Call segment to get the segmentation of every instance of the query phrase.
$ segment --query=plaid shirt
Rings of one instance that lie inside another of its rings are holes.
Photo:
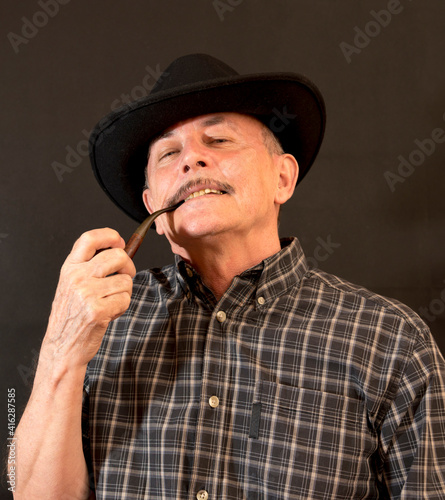
[[[125,314],[111,324],[98,354],[89,365],[85,386],[84,429],[86,456],[91,458],[97,499],[250,499],[366,499],[386,498],[445,499],[445,363],[424,323],[405,306],[317,270],[309,270],[297,240],[287,239],[280,252],[237,277],[218,302],[190,267],[179,259],[176,266],[137,273],[131,306]]]

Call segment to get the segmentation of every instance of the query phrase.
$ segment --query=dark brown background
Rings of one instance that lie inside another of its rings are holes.
[[[122,94],[139,97],[154,83],[151,74],[163,69],[179,55],[204,51],[222,59],[240,72],[292,71],[305,74],[316,82],[326,99],[328,118],[325,140],[315,165],[282,213],[281,234],[298,236],[311,262],[326,270],[385,295],[400,299],[426,318],[441,348],[445,352],[444,171],[445,143],[434,143],[434,150],[419,155],[419,142],[445,129],[444,0],[376,0],[372,1],[340,0],[166,0],[105,1],[71,0],[55,6],[55,0],[26,1],[2,0],[0,53],[2,58],[0,134],[2,157],[0,240],[2,371],[0,430],[3,444],[7,429],[7,388],[16,388],[18,418],[29,395],[33,362],[43,336],[61,264],[76,238],[88,228],[113,226],[127,239],[136,224],[118,211],[95,183],[85,151],[85,131],[89,131],[100,118],[123,100]],[[159,266],[172,261],[167,244],[152,232],[136,258],[138,268]],[[400,156],[410,159],[418,165],[406,169],[391,190],[385,172],[399,175]],[[53,167],[55,161],[72,169],[58,178]],[[43,5],[53,13],[45,17]]]

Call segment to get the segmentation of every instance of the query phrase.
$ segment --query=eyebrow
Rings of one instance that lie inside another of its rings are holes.
[[[206,127],[216,125],[223,123],[228,123],[226,119],[223,115],[217,115],[209,117],[202,122],[202,126]]]

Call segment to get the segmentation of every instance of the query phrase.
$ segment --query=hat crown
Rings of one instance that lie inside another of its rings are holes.
[[[181,57],[172,62],[162,74],[152,89],[151,94],[162,91],[166,91],[183,86],[195,84],[199,82],[202,83],[220,78],[224,78],[239,75],[234,69],[216,58],[206,54],[189,54]]]

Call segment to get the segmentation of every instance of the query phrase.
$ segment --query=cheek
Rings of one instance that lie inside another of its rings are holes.
[[[247,149],[240,155],[238,151],[232,155],[217,159],[216,164],[218,165],[221,172],[227,179],[230,184],[232,182],[237,184],[239,189],[243,189],[248,188],[247,184],[252,182],[256,183],[257,179],[259,160],[258,153],[253,149]]]
[[[257,206],[262,203],[270,203],[274,199],[277,183],[277,178],[272,164],[262,157],[252,152],[248,159],[241,167],[239,174],[239,179],[238,188],[245,197],[253,200],[253,204]]]
[[[163,181],[162,176],[158,175],[158,173],[152,173],[148,178],[148,185],[151,187],[148,191],[148,198],[152,207],[153,211],[158,209],[162,207],[163,198],[162,197],[162,193],[167,193],[167,191],[165,190],[167,183]]]

